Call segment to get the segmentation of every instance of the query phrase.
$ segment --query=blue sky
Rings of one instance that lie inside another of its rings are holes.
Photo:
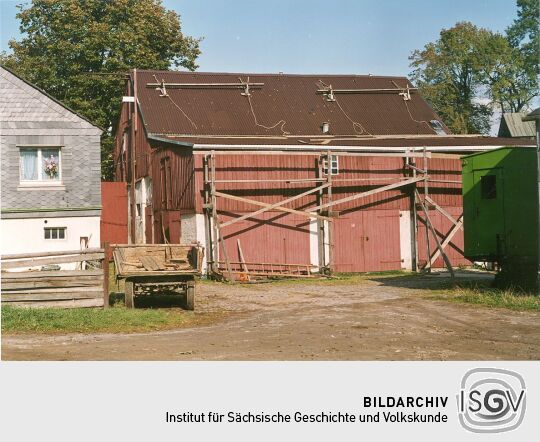
[[[184,34],[205,38],[201,44],[202,54],[198,61],[201,71],[242,72],[333,73],[391,75],[405,75],[409,74],[408,57],[412,51],[437,38],[441,29],[450,27],[459,21],[468,20],[477,25],[501,32],[512,22],[516,14],[515,0],[288,0],[176,0],[164,0],[165,6],[181,13]],[[16,5],[24,1],[0,0],[1,49],[6,50],[9,38],[19,38]]]

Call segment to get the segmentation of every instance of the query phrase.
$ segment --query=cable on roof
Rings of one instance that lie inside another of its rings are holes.
[[[184,111],[170,96],[166,91],[165,88],[165,83],[163,79],[161,83],[162,84],[162,88],[157,88],[155,89],[160,91],[160,97],[164,97],[168,98],[175,107],[179,109],[184,116],[191,124],[195,129],[198,129],[197,125],[193,122],[193,121]],[[157,78],[155,74],[153,75],[157,83],[160,83]]]
[[[256,126],[261,127],[267,130],[273,129],[279,126],[279,128],[284,136],[291,133],[286,131],[283,128],[286,123],[286,121],[282,119],[272,126],[266,126],[259,123],[256,116],[251,100],[251,94],[249,88],[249,76],[247,77],[247,83],[242,80],[242,78],[238,77],[240,82],[245,86],[245,90],[241,95],[247,97],[248,101],[253,118]]]
[[[436,133],[437,133],[430,123],[425,120],[416,120],[413,116],[409,108],[407,101],[411,100],[411,96],[408,90],[408,85],[406,89],[401,87],[393,80],[390,81],[398,88],[403,90],[404,92],[399,94],[399,95],[403,96],[403,100],[408,113],[412,121],[413,121],[418,124],[424,123],[432,130]],[[406,94],[405,92],[406,90],[407,92]]]
[[[373,136],[373,134],[366,130],[364,126],[358,122],[352,119],[345,111],[339,102],[336,96],[332,93],[332,89],[331,85],[326,85],[323,81],[319,79],[318,82],[317,87],[326,89],[330,92],[332,100],[326,100],[330,102],[335,102],[338,107],[346,118],[351,122],[354,132],[359,135],[367,134]],[[359,127],[360,131],[357,129]]]

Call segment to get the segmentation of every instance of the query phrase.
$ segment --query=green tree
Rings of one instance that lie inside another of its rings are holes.
[[[506,36],[512,50],[508,53],[507,71],[506,75],[501,75],[501,81],[495,83],[493,94],[494,99],[501,104],[503,110],[505,105],[509,111],[518,112],[528,107],[532,100],[539,95],[540,91],[538,83],[538,76],[540,72],[539,60],[540,52],[540,40],[539,36],[540,20],[540,3],[536,0],[517,0],[517,16],[512,25],[506,29]]]
[[[519,112],[526,108],[538,93],[538,83],[536,78],[535,65],[530,63],[526,53],[517,47],[513,47],[509,39],[500,34],[492,34],[477,41],[477,59],[479,67],[478,78],[486,87],[486,96],[503,112]]]
[[[165,9],[161,0],[33,0],[29,6],[19,5],[20,28],[23,38],[19,41],[9,41],[12,53],[2,56],[2,62],[30,81],[107,131],[102,140],[102,175],[104,179],[111,179],[114,168],[112,161],[112,129],[119,112],[125,74],[130,68],[151,69],[166,69],[182,67],[194,71],[197,67],[195,61],[200,53],[198,40],[182,34],[180,17],[176,12]]]
[[[508,39],[512,47],[519,48],[524,55],[528,60],[527,64],[536,74],[540,74],[539,61],[540,40],[539,36],[540,20],[540,5],[538,0],[517,0],[517,17],[512,24],[506,31]]]
[[[409,58],[411,62],[413,80],[420,89],[423,95],[439,114],[447,126],[455,133],[461,134],[474,133],[489,133],[491,112],[490,106],[481,102],[483,84],[481,80],[478,48],[476,42],[489,40],[493,34],[485,29],[479,28],[468,22],[461,22],[449,29],[443,29],[440,34],[440,38],[435,42],[429,43],[421,50],[415,50]]]

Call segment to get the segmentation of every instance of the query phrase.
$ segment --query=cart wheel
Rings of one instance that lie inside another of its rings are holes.
[[[195,302],[195,286],[193,283],[189,284],[188,284],[186,292],[186,309],[191,311],[194,310]]]
[[[126,281],[125,284],[125,304],[126,308],[134,308],[134,282],[132,281]]]

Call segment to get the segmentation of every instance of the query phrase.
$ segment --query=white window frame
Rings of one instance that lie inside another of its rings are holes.
[[[45,241],[67,241],[68,237],[68,230],[66,226],[47,226],[43,228],[44,237],[43,235],[44,242]],[[46,238],[45,235],[45,231],[48,230],[54,230],[52,229],[56,229],[58,230],[63,229],[64,231],[64,238]]]
[[[19,146],[19,185],[23,187],[36,187],[49,186],[54,187],[63,186],[62,167],[62,146],[46,145],[26,145],[24,146]],[[21,153],[24,150],[37,150],[38,179],[34,180],[23,180],[23,169]],[[45,173],[42,166],[42,150],[58,149],[58,179],[53,180],[45,178]]]
[[[325,175],[329,175],[329,174],[333,176],[339,174],[339,159],[338,155],[331,154],[330,157],[330,170],[328,167],[328,158],[324,158],[323,161],[323,174]]]

